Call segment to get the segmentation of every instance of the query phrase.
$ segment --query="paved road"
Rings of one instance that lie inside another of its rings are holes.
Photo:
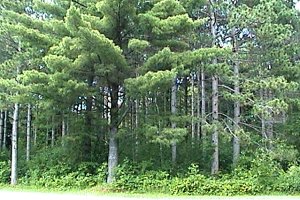
[[[153,200],[157,199],[166,200],[300,200],[300,195],[299,197],[289,196],[272,196],[240,197],[147,197],[134,195],[130,196],[112,195],[108,196],[104,195],[100,196],[84,194],[68,194],[50,193],[28,192],[22,192],[2,191],[0,189],[0,199],[3,200]]]

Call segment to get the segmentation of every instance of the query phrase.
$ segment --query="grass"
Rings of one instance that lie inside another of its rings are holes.
[[[193,199],[202,200],[294,200],[298,199],[300,200],[300,196],[292,196],[284,194],[269,195],[263,196],[234,196],[230,197],[226,196],[189,196],[185,195],[175,196],[158,193],[135,194],[129,193],[115,193],[105,190],[101,187],[95,187],[87,189],[81,190],[75,189],[66,191],[56,190],[57,189],[41,188],[21,185],[15,186],[4,185],[0,185],[0,195],[1,191],[16,192],[32,192],[32,193],[36,192],[43,193],[67,194],[77,195],[79,196],[84,195],[99,196],[114,197],[117,199],[127,198],[134,199],[150,199],[150,200],[154,199],[177,200],[195,200]]]

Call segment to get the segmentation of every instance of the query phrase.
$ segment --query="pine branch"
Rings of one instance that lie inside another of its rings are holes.
[[[78,1],[74,0],[71,0],[72,2],[77,4],[85,8],[87,8],[87,6],[83,4]]]

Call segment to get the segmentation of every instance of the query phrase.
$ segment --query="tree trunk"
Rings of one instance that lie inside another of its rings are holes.
[[[176,78],[175,79],[172,86],[171,93],[171,114],[174,116],[176,116],[177,112],[176,108],[177,106],[177,94],[176,96],[177,91]],[[172,147],[172,162],[174,166],[176,164],[177,150],[177,145],[175,140],[174,139],[171,143]],[[176,122],[172,121],[171,123],[171,127],[172,129],[176,129]]]
[[[118,164],[118,149],[117,138],[116,138],[118,130],[118,95],[119,89],[118,85],[112,85],[111,92],[111,106],[110,111],[111,121],[110,125],[109,138],[108,167],[108,174],[107,183],[113,183],[115,180],[115,170]]]
[[[19,104],[15,102],[14,107],[13,119],[12,130],[12,153],[11,170],[11,185],[16,185],[17,183],[18,176],[17,169],[18,149],[18,122],[19,108]]]
[[[262,112],[261,117],[261,134],[264,140],[267,140],[268,138],[266,132],[266,122],[264,114]],[[263,101],[264,101],[265,97],[264,99],[264,89],[260,89],[260,100]]]
[[[240,155],[240,140],[239,136],[240,124],[240,115],[241,109],[240,102],[239,100],[235,100],[234,105],[234,123],[233,130],[234,134],[233,139],[233,167],[236,167],[238,163]],[[236,97],[240,95],[240,84],[239,77],[240,79],[239,68],[239,62],[236,60],[233,65],[234,71],[234,93]],[[237,59],[238,50],[238,46],[236,38],[236,32],[235,28],[233,28],[232,35],[232,41],[233,51]]]
[[[219,137],[217,125],[219,112],[218,109],[219,105],[218,98],[218,77],[215,73],[212,77],[212,111],[213,127],[214,125],[212,137],[213,153],[212,163],[211,170],[211,174],[217,174],[219,170],[219,141],[218,137]],[[217,42],[216,37],[217,25],[217,21],[215,16],[214,5],[214,0],[211,0],[210,3],[211,3],[210,8],[210,16],[211,20],[210,22],[211,34],[213,39],[212,44],[212,46],[215,46]],[[213,65],[217,63],[216,57],[213,61]]]
[[[212,137],[213,153],[212,163],[211,172],[213,174],[217,174],[219,170],[219,144],[217,123],[218,121],[218,78],[215,74],[212,78],[212,109],[213,127],[214,125]]]
[[[4,112],[4,119],[3,134],[3,144],[2,148],[3,150],[6,149],[7,141],[7,126],[8,116],[8,112],[6,109]]]
[[[2,149],[3,142],[3,138],[4,136],[3,137],[4,127],[4,113],[2,109],[0,111],[0,152]]]
[[[233,130],[234,134],[233,139],[233,167],[235,167],[238,163],[240,155],[240,141],[239,134],[240,126],[239,128],[240,120],[240,102],[239,100],[235,100],[234,105],[234,123]],[[240,95],[239,76],[239,67],[238,63],[235,63],[234,66],[235,83],[234,84],[234,93],[236,96]]]
[[[139,101],[137,98],[135,101],[135,153],[134,151],[135,156],[134,156],[136,159],[137,161],[139,150],[139,137],[138,133],[139,119],[138,113],[139,111]]]
[[[91,161],[92,154],[91,153],[92,146],[91,135],[93,131],[93,117],[92,113],[93,107],[93,98],[92,96],[88,96],[86,102],[86,107],[85,124],[85,128],[82,139],[82,152],[83,156],[82,157],[83,161]],[[93,87],[94,80],[95,76],[95,69],[93,68],[90,69],[90,74],[88,77],[87,83],[89,88],[92,89]]]
[[[54,123],[55,119],[54,121],[54,116],[52,116],[52,124],[51,128],[52,126],[51,131],[51,147],[54,147],[55,143],[55,121]]]
[[[29,161],[30,157],[30,153],[31,141],[31,106],[32,105],[28,104],[27,117],[26,135],[26,161]]]
[[[66,130],[66,122],[65,115],[63,112],[62,117],[62,146],[65,146],[65,142]]]
[[[34,138],[33,139],[33,145],[36,146],[37,144],[37,128],[38,130],[37,125],[33,125]]]
[[[266,133],[268,140],[268,149],[271,150],[272,150],[273,146],[274,135],[273,131],[274,121],[273,115],[271,109],[268,109],[268,116],[265,123],[266,125]],[[266,93],[267,100],[269,100],[273,98],[272,91],[270,90],[266,90],[267,95]]]
[[[195,118],[195,112],[194,97],[194,73],[192,73],[191,76],[191,88],[192,86],[191,90],[192,88],[191,95],[191,118],[192,116],[191,124],[192,140],[192,146],[194,146],[195,134],[195,121],[194,116]]]

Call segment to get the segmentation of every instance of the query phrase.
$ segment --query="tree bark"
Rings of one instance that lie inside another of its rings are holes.
[[[219,141],[218,137],[219,137],[217,125],[218,119],[218,78],[215,74],[212,78],[212,109],[213,127],[214,125],[212,137],[213,153],[212,163],[211,170],[211,174],[217,174],[219,170]]]
[[[83,134],[82,141],[82,152],[83,156],[82,157],[83,161],[91,161],[91,156],[92,158],[91,152],[92,146],[91,135],[93,131],[93,117],[92,113],[93,107],[93,98],[92,96],[88,96],[86,102],[86,107],[85,124],[86,126]],[[95,77],[95,69],[92,67],[89,72],[90,73],[87,79],[88,79],[87,82],[89,88],[92,89]]]
[[[195,114],[195,107],[194,102],[195,104],[194,97],[194,73],[192,73],[191,76],[191,88],[192,86],[191,90],[192,88],[191,95],[191,118],[192,116],[191,124],[192,140],[192,146],[194,146],[195,134],[195,118],[194,120]]]
[[[33,139],[33,145],[36,146],[37,144],[37,130],[38,132],[37,128],[38,129],[37,125],[33,125],[34,138]]]
[[[235,100],[234,105],[234,123],[233,130],[234,134],[233,139],[233,167],[236,167],[238,163],[240,155],[240,139],[239,134],[240,126],[240,121],[241,105],[239,100]],[[234,93],[236,97],[240,95],[240,84],[239,77],[240,79],[239,68],[239,63],[238,61],[234,61],[233,67],[234,69]],[[235,28],[233,28],[232,35],[232,41],[233,51],[237,59],[238,50],[238,46],[236,38],[236,32]]]
[[[114,84],[113,84],[111,88],[111,104],[110,113],[111,119],[109,135],[109,141],[108,170],[108,174],[107,183],[113,183],[115,180],[115,170],[118,164],[118,149],[117,138],[116,138],[118,130],[118,98],[119,86]]]
[[[15,102],[14,107],[13,119],[12,132],[12,153],[11,170],[11,185],[16,185],[17,183],[18,175],[17,170],[18,148],[18,122],[19,108],[19,104]]]
[[[2,109],[0,111],[0,152],[2,149],[3,141],[4,133],[3,135],[4,129],[4,113]]]
[[[134,152],[135,150],[134,154],[135,154],[134,156],[137,161],[139,150],[139,137],[138,133],[139,119],[138,112],[139,114],[139,101],[137,98],[135,101],[135,148]]]
[[[65,146],[65,142],[66,130],[66,122],[65,115],[63,112],[62,117],[62,146]]]
[[[268,140],[268,149],[271,150],[272,150],[273,147],[274,133],[273,134],[274,130],[273,131],[274,121],[273,114],[271,110],[272,109],[268,109],[268,116],[265,122],[266,126],[266,133]],[[273,97],[272,92],[269,88],[267,91],[266,89],[266,96],[268,100],[272,99]]]
[[[7,126],[8,116],[8,112],[6,109],[4,112],[4,122],[3,126],[4,124],[3,129],[3,144],[2,149],[4,150],[6,149],[7,141]]]
[[[233,130],[234,134],[233,139],[233,167],[237,166],[239,160],[240,154],[240,140],[239,135],[240,125],[239,127],[240,121],[240,113],[241,109],[240,102],[239,100],[235,100],[234,105],[234,123]],[[235,63],[234,66],[235,83],[234,84],[234,92],[236,96],[240,95],[239,76],[239,67],[238,63]]]
[[[177,104],[177,92],[176,77],[175,79],[172,86],[171,93],[171,114],[174,116],[176,116],[177,112],[177,108],[176,110]],[[172,162],[174,166],[176,164],[177,154],[177,145],[175,140],[174,139],[171,143],[172,149]],[[171,127],[172,129],[176,129],[176,122],[172,121],[171,123]]]
[[[218,109],[219,105],[218,94],[218,77],[215,73],[212,77],[212,113],[213,127],[214,125],[212,137],[213,153],[211,170],[211,174],[217,174],[219,170],[219,137],[217,125],[219,112]],[[210,16],[211,20],[210,23],[211,33],[213,40],[212,42],[212,46],[215,46],[217,42],[216,40],[217,24],[216,15],[214,9],[214,0],[210,0]],[[213,65],[217,63],[216,57],[213,61]]]
[[[30,155],[31,139],[31,106],[32,105],[28,104],[27,115],[27,119],[26,134],[26,161],[29,161],[30,159]]]
[[[51,147],[54,147],[55,143],[55,123],[54,116],[52,116],[52,120],[51,133]]]

